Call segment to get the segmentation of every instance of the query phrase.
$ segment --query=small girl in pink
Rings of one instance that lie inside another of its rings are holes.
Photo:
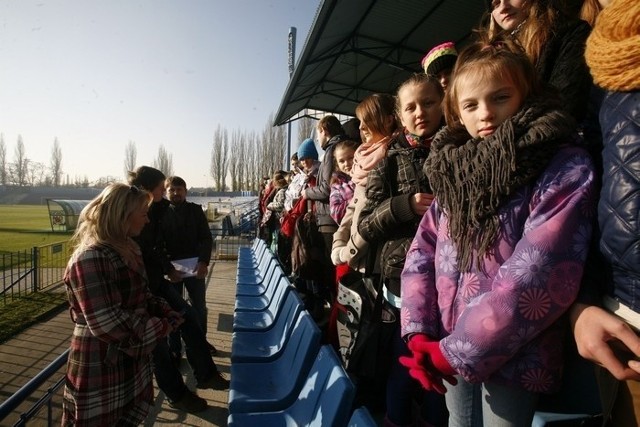
[[[337,144],[334,150],[334,171],[331,182],[330,201],[330,215],[339,226],[345,214],[347,206],[353,197],[355,187],[355,183],[351,178],[351,172],[355,151],[358,145],[357,141],[347,140],[343,140]]]

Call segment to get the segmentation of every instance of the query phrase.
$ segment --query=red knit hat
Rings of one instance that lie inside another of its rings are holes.
[[[458,54],[454,42],[446,42],[432,48],[422,60],[421,63],[425,73],[431,75],[435,75],[448,68],[453,68],[457,59]]]

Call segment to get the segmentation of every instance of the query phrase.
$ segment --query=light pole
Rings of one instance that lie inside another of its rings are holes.
[[[290,27],[288,37],[288,67],[290,80],[293,74],[295,65],[295,51],[296,31],[297,33],[296,27]],[[291,122],[289,119],[288,123],[287,136],[287,155],[285,160],[284,158],[284,170],[289,170],[290,166],[291,150]]]

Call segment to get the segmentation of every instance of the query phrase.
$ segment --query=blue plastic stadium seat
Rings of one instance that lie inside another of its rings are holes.
[[[348,427],[377,427],[377,424],[370,413],[366,407],[362,406],[354,410],[352,415],[348,422]]]
[[[304,310],[304,306],[302,301],[296,292],[288,292],[287,297],[291,302],[285,302],[281,312],[277,317],[273,327],[267,330],[257,332],[255,331],[234,331],[232,336],[231,359],[232,363],[237,362],[255,362],[272,360],[278,356],[283,350],[292,334],[293,328],[297,321],[300,312]]]
[[[265,292],[260,295],[237,295],[235,303],[235,311],[261,311],[266,309],[271,303],[275,303],[279,304],[284,296],[285,288],[291,285],[287,277],[280,275],[279,276],[273,275]]]
[[[282,311],[286,312],[288,305],[294,304],[298,304],[299,298],[297,300],[289,297],[289,293],[296,292],[292,286],[286,286],[284,293],[278,301],[273,300],[265,310],[255,311],[234,311],[233,331],[262,331],[267,330],[273,327],[277,318]]]
[[[236,296],[246,295],[247,296],[259,296],[264,294],[268,290],[270,286],[278,282],[279,278],[285,274],[278,262],[274,259],[265,272],[263,276],[257,277],[252,281],[250,276],[239,277],[236,288]]]
[[[328,346],[323,346],[318,353],[305,382],[293,404],[285,409],[271,412],[233,413],[228,417],[228,425],[240,427],[259,426],[264,427],[287,426],[315,426],[319,427],[344,426],[348,420],[355,391],[354,386],[342,367],[340,362],[332,348]]]
[[[264,261],[262,265],[255,269],[245,269],[242,271],[238,271],[236,278],[236,284],[249,284],[251,285],[263,283],[266,278],[270,275],[270,271],[274,269],[278,264],[277,260],[273,257],[269,257]]]
[[[289,341],[280,356],[271,361],[265,362],[232,363],[230,368],[231,382],[229,392],[229,410],[231,414],[251,412],[270,412],[283,410],[292,405],[299,393],[320,348],[320,330],[307,311],[301,311]]]
[[[237,275],[250,274],[255,274],[259,273],[264,272],[266,267],[268,266],[272,259],[276,259],[270,251],[265,251],[263,255],[257,258],[250,258],[243,260],[238,258]]]
[[[269,255],[273,255],[264,242],[260,239],[255,239],[263,242],[263,244],[259,244],[257,248],[252,247],[250,248],[246,248],[240,247],[238,254],[238,268],[249,268],[257,266],[261,259],[265,256]]]

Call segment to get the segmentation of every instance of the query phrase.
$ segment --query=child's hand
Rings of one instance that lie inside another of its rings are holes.
[[[409,374],[414,378],[419,381],[425,390],[431,390],[443,394],[447,391],[442,381],[445,380],[451,384],[455,385],[458,381],[452,376],[456,373],[444,357],[439,347],[439,342],[431,340],[426,334],[414,334],[409,341],[408,346],[412,353],[412,357],[400,357],[399,362],[409,369]]]
[[[411,207],[416,215],[421,216],[425,213],[431,204],[434,198],[433,194],[427,193],[417,193],[412,196],[411,201]]]

